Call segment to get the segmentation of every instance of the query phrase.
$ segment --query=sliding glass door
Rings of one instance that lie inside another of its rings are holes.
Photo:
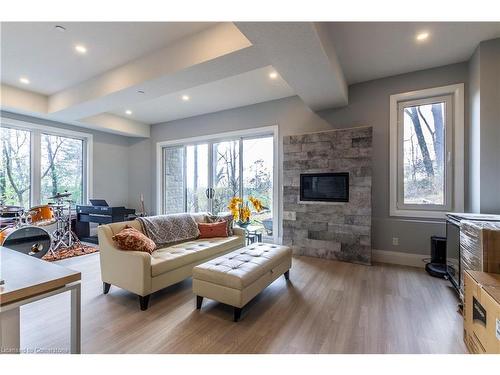
[[[210,211],[208,195],[207,190],[209,186],[208,151],[208,144],[199,144],[186,146],[186,172],[185,176],[186,212],[205,212]]]
[[[261,212],[257,212],[249,201],[249,206],[252,211],[252,228],[259,231],[265,236],[273,236],[274,135],[260,135],[245,137],[232,137],[216,139],[209,142],[177,144],[163,147],[162,152],[162,171],[163,175],[161,196],[162,202],[162,214],[186,212],[210,212],[216,214],[228,212],[228,204],[231,198],[237,196],[247,201],[250,196],[260,199],[264,207]]]
[[[252,212],[253,225],[257,227],[265,235],[272,236],[273,232],[273,223],[272,219],[273,215],[273,169],[274,165],[273,154],[273,137],[265,137],[261,138],[244,139],[242,143],[242,152],[243,156],[242,169],[242,196],[246,202],[250,196],[257,198],[263,203],[263,210],[260,212]]]
[[[240,139],[237,140],[225,141],[212,144],[213,156],[212,170],[213,176],[213,184],[212,213],[217,214],[223,212],[228,211],[228,204],[231,198],[240,195],[241,182],[240,181]]]

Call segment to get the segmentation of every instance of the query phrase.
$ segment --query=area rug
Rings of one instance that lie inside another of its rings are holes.
[[[86,244],[75,244],[69,248],[63,248],[54,252],[56,253],[53,255],[49,252],[42,257],[42,259],[50,262],[83,255],[94,253],[99,251],[98,247],[94,247],[85,245]]]

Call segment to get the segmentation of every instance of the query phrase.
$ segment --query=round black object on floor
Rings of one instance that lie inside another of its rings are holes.
[[[425,269],[431,276],[441,278],[446,278],[447,276],[447,266],[446,264],[434,263],[427,263],[425,267]]]

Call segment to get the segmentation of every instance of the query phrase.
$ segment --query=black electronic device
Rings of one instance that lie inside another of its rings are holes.
[[[106,200],[102,199],[89,199],[90,202],[92,206],[103,207],[109,207],[109,206]]]
[[[448,269],[446,253],[446,237],[435,236],[431,236],[431,261],[426,264],[425,268],[428,273],[432,276],[440,278],[446,278],[447,276]]]

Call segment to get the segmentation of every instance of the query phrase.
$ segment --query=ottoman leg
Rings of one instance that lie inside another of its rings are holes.
[[[203,297],[198,295],[196,297],[196,307],[197,309],[201,309],[202,305]]]
[[[290,270],[287,270],[284,274],[285,279],[288,281],[290,276]]]
[[[242,308],[234,307],[234,322],[238,322],[239,318],[240,320]]]
[[[103,294],[107,294],[109,292],[111,285],[110,283],[103,282]]]

